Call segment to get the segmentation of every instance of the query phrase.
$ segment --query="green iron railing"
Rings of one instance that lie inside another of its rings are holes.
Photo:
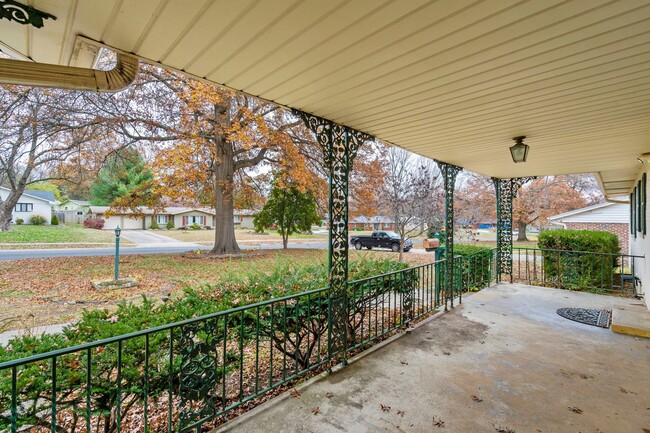
[[[574,290],[589,291],[595,293],[604,293],[619,294],[629,296],[638,296],[638,281],[636,277],[637,261],[644,257],[633,255],[547,249],[513,248],[513,281],[530,284]]]
[[[324,369],[339,361],[341,353],[328,353],[328,324],[331,300],[325,288],[249,305],[94,342],[0,363],[0,431],[15,432],[24,430],[62,432],[180,431],[201,431],[201,427],[234,409],[288,384],[310,372]],[[355,353],[402,329],[411,322],[434,312],[440,305],[441,275],[445,265],[442,261],[348,282],[347,352]],[[464,284],[485,281],[484,277],[467,277],[477,265],[462,266],[478,259],[458,260],[454,292],[460,297]]]

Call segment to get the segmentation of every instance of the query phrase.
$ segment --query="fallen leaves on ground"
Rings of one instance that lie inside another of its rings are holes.
[[[400,363],[403,365],[407,365],[409,364],[408,361],[400,360]]]
[[[499,425],[500,424],[494,424],[494,427],[497,432],[502,433],[516,433],[515,430],[508,427],[504,427]]]
[[[442,351],[443,355],[450,356],[451,354],[451,353],[447,351],[443,351],[443,353]]]
[[[334,394],[330,392],[326,392],[325,395],[326,398],[330,398],[333,397]]]
[[[405,412],[401,410],[397,410],[397,414],[403,417],[405,414]]]
[[[289,391],[290,393],[291,398],[295,398],[300,397],[301,393],[300,395],[299,391],[294,388],[293,388]]]
[[[390,406],[385,406],[387,405],[380,404],[381,410],[384,412],[389,412],[391,408]]]
[[[572,406],[571,406],[567,408],[573,412],[578,414],[582,414],[583,412],[580,408]]]
[[[437,420],[435,415],[434,414],[432,421],[434,426],[439,427],[439,428],[444,427],[445,423],[442,419],[438,418]]]
[[[319,407],[314,407],[311,409],[311,413],[314,415],[318,414],[320,410]]]
[[[475,395],[472,395],[471,397],[473,401],[478,402],[482,402],[483,400],[483,399]]]

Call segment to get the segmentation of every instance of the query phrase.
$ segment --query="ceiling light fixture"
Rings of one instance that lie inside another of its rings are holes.
[[[527,136],[517,136],[512,139],[517,143],[510,148],[511,155],[514,162],[517,163],[526,162],[529,149],[529,146],[523,143],[523,141]]]

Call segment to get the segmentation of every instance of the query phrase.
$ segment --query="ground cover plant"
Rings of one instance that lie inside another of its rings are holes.
[[[195,287],[185,286],[182,293],[162,304],[144,296],[141,303],[121,301],[115,309],[87,310],[80,321],[65,328],[62,334],[16,338],[5,348],[0,348],[0,362],[103,338],[107,338],[274,298],[278,301],[180,326],[174,331],[155,332],[146,337],[131,338],[122,343],[90,348],[75,353],[58,356],[56,364],[45,361],[18,368],[16,389],[19,403],[19,427],[29,425],[46,429],[55,424],[57,431],[74,433],[86,429],[108,433],[116,431],[120,422],[142,409],[145,401],[153,407],[170,399],[168,391],[173,390],[173,422],[189,425],[215,413],[261,387],[282,385],[287,377],[318,367],[326,352],[327,296],[321,289],[326,283],[327,273],[324,261],[297,264],[284,260],[266,272],[260,266],[249,272],[229,272],[216,284],[206,284]],[[374,311],[375,333],[379,332],[378,324],[397,327],[404,321],[401,315],[381,308],[381,319],[375,315],[387,296],[394,296],[394,308],[400,290],[412,290],[417,280],[416,274],[408,272],[397,278],[379,279],[373,286],[367,285],[366,295],[356,299],[352,293],[350,302],[352,325],[365,317],[367,326],[373,322],[370,317]],[[357,279],[404,270],[408,265],[376,256],[359,256],[350,265],[350,279]],[[0,406],[10,406],[12,381],[8,370],[0,371]],[[6,413],[0,416],[0,430],[9,427],[9,419]],[[139,427],[122,423],[122,431],[137,431]],[[58,415],[53,421],[50,408],[54,398]],[[56,386],[51,382],[56,368]]]

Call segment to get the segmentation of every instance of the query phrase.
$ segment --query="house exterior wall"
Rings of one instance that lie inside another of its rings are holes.
[[[242,216],[234,217],[239,220],[239,221],[235,223],[240,225],[238,226],[242,228],[247,228],[251,229],[255,227],[254,226],[253,216],[249,215],[246,215]]]
[[[80,205],[76,203],[72,202],[68,202],[55,206],[55,210],[63,212],[64,211],[84,211],[86,210],[90,207],[86,205]]]
[[[214,227],[214,216],[206,213],[195,211],[191,211],[193,212],[188,212],[174,215],[174,226],[177,228],[190,226],[190,225],[194,224],[193,219],[196,218],[196,222],[195,223],[201,226],[207,226]],[[201,223],[200,217],[205,217],[205,223]]]
[[[648,294],[650,294],[650,230],[648,230],[646,236],[641,232],[637,232],[636,235],[630,234],[630,248],[631,254],[635,255],[646,256],[642,258],[635,259],[635,267],[636,277],[640,279],[641,286],[638,290],[642,293],[646,294],[644,298],[647,307],[650,311],[650,302]],[[644,171],[649,179],[650,177],[650,169],[647,164],[644,164],[645,170],[640,172],[636,180],[637,181],[641,180],[641,177]],[[646,226],[650,229],[650,206],[646,208],[646,216],[645,220]],[[649,183],[646,187],[650,186],[650,181]]]
[[[145,229],[150,229],[152,224],[154,220],[157,220],[159,215],[157,214],[155,215],[145,215]],[[165,220],[162,217],[158,223],[159,228],[166,228],[167,222],[160,222]],[[166,217],[167,215],[167,221],[174,220],[174,216],[172,215],[165,214]],[[177,227],[176,224],[175,227]]]
[[[105,223],[103,229],[104,230],[113,230],[119,225],[121,229],[132,230],[139,230],[143,229],[143,217],[130,217],[123,215],[112,215],[108,217],[105,217],[104,214],[98,213],[100,214],[90,214],[90,217],[94,219],[104,219]]]
[[[613,223],[591,222],[565,222],[567,229],[574,230],[593,230],[610,232],[616,234],[619,240],[619,245],[623,254],[627,254],[630,252],[629,235],[629,223]]]
[[[629,224],[629,204],[616,204],[610,205],[568,216],[561,218],[562,223],[576,222],[585,223],[614,223]]]
[[[31,211],[24,211],[18,212],[15,207],[12,214],[12,223],[15,223],[16,219],[22,219],[24,224],[29,224],[29,219],[33,216],[38,215],[43,216],[46,220],[46,224],[49,225],[52,217],[52,207],[50,203],[46,201],[24,195],[17,202],[21,204],[31,204],[32,207]],[[4,189],[0,189],[0,196],[4,200],[9,196],[9,192]]]

